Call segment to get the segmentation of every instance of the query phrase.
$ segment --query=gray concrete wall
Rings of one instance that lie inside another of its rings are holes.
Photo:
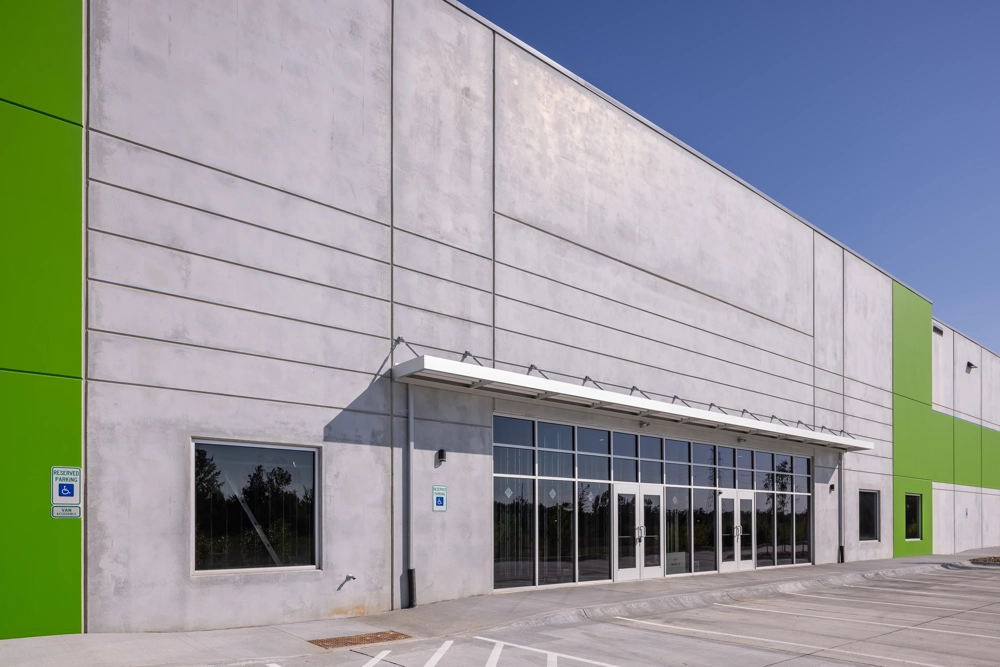
[[[484,364],[522,372],[534,363],[553,378],[579,383],[588,375],[608,389],[724,406],[848,431],[877,444],[874,452],[845,456],[842,483],[837,456],[814,448],[778,449],[815,456],[816,560],[836,561],[840,531],[836,522],[841,484],[847,510],[845,544],[848,560],[892,555],[892,282],[888,276],[695,153],[452,2],[423,0],[206,4],[95,0],[91,8],[88,218],[88,625],[92,631],[164,630],[249,625],[379,611],[406,604],[404,571],[414,566],[420,603],[491,592],[491,414],[507,406],[462,395],[414,388],[415,430],[407,432],[407,388],[375,379],[379,369],[412,356],[403,345],[386,361],[391,341],[400,335],[419,352],[457,358],[470,351]],[[191,575],[190,449],[192,437],[311,446],[320,451],[322,542],[320,570],[209,576]],[[935,384],[935,403],[1000,421],[1000,406],[973,411],[975,398],[1000,397],[1000,360],[981,353],[982,389]],[[857,543],[857,490],[882,493],[882,542]],[[449,512],[430,512],[430,485],[449,486]],[[405,444],[415,441],[414,489],[404,484]],[[728,444],[720,434],[681,428],[662,433]],[[415,559],[409,560],[405,517],[413,492]],[[434,451],[449,451],[446,465],[434,467]],[[577,424],[595,417],[573,412]]]
[[[389,383],[374,378],[391,338],[390,3],[382,1],[265,4],[135,3],[96,0],[91,4],[87,264],[87,626],[90,631],[186,630],[281,622],[380,611],[392,606],[392,469]],[[208,575],[192,573],[192,441],[194,437],[313,447],[320,453],[320,568],[308,571]]]

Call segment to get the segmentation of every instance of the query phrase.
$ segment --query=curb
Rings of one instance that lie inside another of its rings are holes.
[[[972,565],[969,560],[944,563],[926,564],[865,572],[830,576],[768,584],[747,585],[701,592],[668,594],[632,601],[594,605],[537,614],[511,624],[493,626],[493,628],[529,628],[576,623],[583,621],[606,621],[618,616],[622,616],[682,610],[708,606],[717,602],[747,601],[744,598],[764,598],[782,594],[793,593],[846,584],[883,580],[896,576],[941,570],[947,567]]]

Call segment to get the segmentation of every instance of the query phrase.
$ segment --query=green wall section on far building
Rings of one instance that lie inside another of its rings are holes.
[[[932,503],[933,497],[932,482],[929,480],[895,476],[893,483],[893,538],[894,556],[899,557],[923,555],[931,554],[933,545],[933,518]],[[921,540],[906,540],[905,509],[905,498],[907,494],[915,494],[921,496]]]
[[[0,310],[9,326],[0,327],[0,368],[81,378],[82,299],[82,127],[0,101],[0,131],[4,135],[4,148],[0,156],[0,237]]]
[[[899,283],[893,282],[893,393],[927,405],[932,404],[932,371],[931,304],[927,301]]]
[[[5,437],[2,452],[5,469],[11,472],[0,487],[0,519],[3,525],[5,547],[0,549],[0,578],[3,602],[0,606],[0,639],[55,634],[78,633],[82,631],[82,525],[79,519],[51,519],[50,470],[52,466],[81,466],[81,380],[0,370],[0,405],[4,406]]]
[[[1000,432],[984,427],[982,430],[982,485],[987,488],[1000,489]]]
[[[977,487],[983,486],[983,461],[982,450],[983,430],[981,426],[959,419],[953,419],[954,429],[955,455],[955,484]]]
[[[931,406],[894,394],[893,399],[894,474],[901,476],[954,484],[954,417],[933,410]]]
[[[0,64],[0,98],[78,124],[82,124],[82,84],[83,2],[76,0],[3,0],[0,4]]]

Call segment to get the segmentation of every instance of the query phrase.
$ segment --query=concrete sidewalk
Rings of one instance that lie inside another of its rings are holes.
[[[0,641],[0,666],[52,666],[150,667],[162,665],[206,665],[264,663],[328,652],[310,641],[391,630],[419,639],[446,637],[520,625],[540,626],[582,619],[700,607],[720,601],[771,595],[949,567],[960,568],[973,556],[1000,555],[1000,549],[983,549],[950,556],[929,556],[827,565],[766,569],[720,575],[692,576],[619,583],[566,587],[498,594],[432,604],[360,618],[337,619],[272,626],[196,632],[65,635]]]

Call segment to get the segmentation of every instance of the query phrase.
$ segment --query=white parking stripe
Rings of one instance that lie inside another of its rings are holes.
[[[872,586],[863,586],[843,584],[844,587],[851,588],[887,591],[901,594],[953,598],[951,599],[969,600],[968,596],[960,595],[951,595],[943,593],[938,593],[915,591],[910,591],[902,589]]]
[[[557,659],[556,654],[552,653],[547,653],[547,667],[557,667]]]
[[[504,645],[503,643],[497,643],[494,647],[485,666],[486,667],[497,667],[498,662],[502,652]]]
[[[561,653],[553,652],[526,646],[510,643],[479,636],[476,636],[475,639],[508,646],[516,648],[545,654],[554,658],[562,658],[601,667],[617,667],[619,666]]]
[[[378,664],[381,660],[392,652],[388,650],[385,650],[375,656],[362,667],[373,667]]]
[[[798,647],[820,652],[830,652],[915,665],[922,667],[944,667],[938,665],[907,660],[834,648],[830,648],[762,638],[700,629],[681,626],[670,625],[621,617],[616,617],[620,620],[677,630],[737,638],[771,644],[780,644]]]
[[[965,588],[972,588],[985,591],[1000,593],[1000,589],[994,588],[984,589],[981,585],[975,584],[969,584],[949,582],[925,581],[893,578],[885,581],[888,582],[896,581],[914,583],[923,585],[942,586],[949,586]]]
[[[713,603],[717,606],[726,607],[751,611],[804,617],[836,621],[849,622],[888,627],[913,630],[922,632],[926,631],[996,640],[1000,640],[1000,637],[931,628],[923,626],[912,626],[871,621],[862,619],[856,619],[833,617],[793,612],[786,612],[774,610],[757,608],[752,608],[743,606],[718,603]]]
[[[452,645],[454,641],[450,640],[445,642],[430,659],[425,663],[424,667],[434,667],[446,653]]]
[[[795,593],[786,593],[787,595],[850,602],[857,602],[869,604],[879,604],[884,605],[909,607],[947,611],[955,613],[968,613],[995,616],[1000,616],[999,612],[993,612],[973,610],[965,610],[924,605],[911,604],[907,603],[899,603],[860,599],[851,598],[836,596],[829,596]]]

